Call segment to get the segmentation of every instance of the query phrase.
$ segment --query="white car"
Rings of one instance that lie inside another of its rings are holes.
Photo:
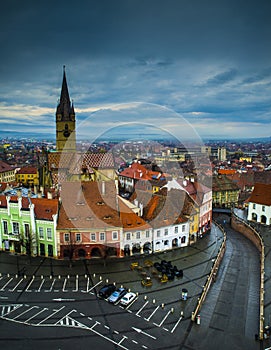
[[[129,305],[132,301],[136,299],[137,295],[136,294],[132,292],[128,292],[120,301],[120,304],[124,306],[125,306]]]

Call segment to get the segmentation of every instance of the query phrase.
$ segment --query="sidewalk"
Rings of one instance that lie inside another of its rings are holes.
[[[31,257],[24,255],[20,255],[4,251],[0,251],[0,273],[3,275],[34,276],[33,275],[37,276],[80,275],[84,275],[90,273],[94,270],[100,273],[105,273],[110,271],[115,272],[126,270],[130,263],[134,261],[142,262],[147,259],[150,259],[154,261],[159,261],[164,258],[172,260],[177,257],[179,258],[192,256],[196,256],[196,253],[206,250],[210,251],[210,261],[218,252],[223,239],[223,235],[218,228],[214,226],[210,233],[198,240],[198,242],[192,246],[182,248],[178,248],[171,251],[161,252],[142,256],[142,255],[120,258],[121,259],[111,258],[103,259],[95,258],[88,260],[83,259],[70,262],[69,260],[58,260],[50,258],[40,257]],[[204,256],[205,260],[209,257]]]

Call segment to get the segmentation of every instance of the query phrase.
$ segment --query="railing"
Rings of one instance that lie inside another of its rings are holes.
[[[211,285],[216,279],[217,273],[218,273],[218,269],[223,258],[225,252],[226,246],[226,233],[223,227],[219,224],[213,220],[212,223],[216,225],[223,233],[224,238],[219,250],[218,254],[213,264],[210,274],[209,274],[200,297],[197,304],[195,309],[192,313],[191,320],[194,321],[197,317],[205,299],[207,295]]]
[[[265,255],[265,249],[263,241],[261,236],[257,230],[247,222],[238,216],[236,214],[233,210],[232,213],[232,217],[233,217],[247,227],[253,234],[256,239],[256,245],[254,240],[250,239],[254,244],[256,246],[260,253],[260,266],[261,264],[260,271],[260,312],[259,331],[259,338],[261,341],[264,337],[264,292],[265,294],[264,287],[264,277]]]

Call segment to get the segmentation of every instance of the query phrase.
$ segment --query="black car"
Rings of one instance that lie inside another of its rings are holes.
[[[116,286],[113,284],[106,284],[108,285],[104,285],[99,291],[98,296],[101,298],[105,299],[109,297],[116,289]]]

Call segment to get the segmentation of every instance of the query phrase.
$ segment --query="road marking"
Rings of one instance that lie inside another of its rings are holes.
[[[96,325],[101,324],[100,322],[96,321],[95,320],[95,324],[89,329],[93,330],[93,329]]]
[[[67,282],[67,278],[65,278],[63,285],[62,291],[64,292],[68,292],[69,291],[65,289],[66,287]]]
[[[120,345],[124,340],[128,338],[127,336],[123,336],[123,338],[119,341],[118,345]]]
[[[172,334],[182,319],[183,317],[182,315],[174,326],[171,331]]]
[[[102,283],[103,283],[103,280],[102,280],[97,283],[92,287],[88,290],[86,291],[88,292],[92,291],[92,290]]]
[[[21,280],[17,283],[13,289],[9,289],[9,291],[13,292],[19,285],[24,279],[25,278],[21,278]]]
[[[10,278],[8,282],[0,289],[0,291],[4,291],[5,287],[13,280],[13,276],[12,278]]]
[[[33,282],[35,278],[35,276],[32,276],[32,278],[28,285],[27,284],[27,288],[24,290],[27,292],[31,292],[31,290],[29,290],[29,288]]]
[[[54,279],[49,290],[45,290],[45,292],[51,292],[55,283],[56,279],[54,277]]]
[[[139,310],[136,314],[136,316],[139,316],[139,314],[149,302],[150,301],[146,301],[145,303]]]
[[[57,313],[64,309],[66,307],[64,306],[59,309],[55,310],[55,312],[48,316],[44,319],[40,321],[37,325],[41,325],[39,324],[43,323],[53,316]]]
[[[153,336],[148,333],[145,332],[141,329],[134,327],[131,328],[133,329],[137,332],[145,335],[151,338],[156,340],[157,338]]]
[[[24,306],[22,305],[24,304],[19,304],[15,305],[6,305],[2,306],[2,309],[1,316],[5,316],[9,314],[14,311],[20,307]],[[7,308],[7,312],[5,312],[5,308]]]
[[[78,274],[76,277],[75,283],[76,281],[76,286],[74,290],[72,291],[74,292],[78,292],[79,287],[79,283]]]
[[[159,325],[156,323],[152,323],[155,325],[159,327],[161,327],[161,326],[167,318],[171,312],[171,310],[168,311],[168,312],[162,320]]]
[[[43,309],[34,315],[32,316],[23,323],[27,323],[32,319],[43,312],[49,309],[47,308],[43,308]]]
[[[44,278],[41,282],[41,283],[37,291],[38,292],[40,292],[43,284],[44,284],[45,280]]]
[[[28,312],[35,308],[38,308],[38,306],[32,306],[32,307],[26,310],[20,314],[16,316],[13,318],[11,319],[14,320],[15,320]]]
[[[148,318],[143,318],[147,321],[151,320],[150,319],[158,309],[160,307],[159,304]]]

